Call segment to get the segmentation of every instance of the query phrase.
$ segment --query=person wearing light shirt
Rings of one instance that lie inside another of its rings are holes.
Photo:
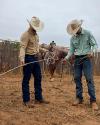
[[[70,42],[70,48],[68,54],[65,58],[65,60],[69,60],[73,55],[75,56],[74,67],[74,80],[76,84],[76,98],[73,104],[75,106],[83,102],[83,95],[82,78],[82,72],[84,72],[84,75],[86,79],[88,88],[88,93],[90,97],[90,103],[92,107],[93,110],[98,110],[98,106],[96,102],[95,85],[94,87],[93,72],[91,58],[93,57],[93,53],[96,52],[97,48],[97,43],[94,37],[89,31],[82,28],[81,26],[83,21],[81,20],[72,20],[71,23],[68,24],[67,28],[67,32],[71,35],[72,35]]]
[[[34,105],[30,103],[30,97],[29,86],[29,82],[32,74],[34,77],[34,87],[35,99],[35,103],[47,103],[45,104],[49,103],[43,99],[42,90],[41,81],[42,79],[41,70],[38,58],[38,54],[41,49],[44,51],[44,49],[42,49],[39,45],[39,36],[37,35],[37,31],[41,31],[43,28],[43,22],[38,19],[40,18],[36,17],[32,17],[31,21],[27,21],[29,22],[29,26],[28,30],[21,35],[20,44],[20,52],[19,56],[21,64],[23,65],[27,63],[31,63],[32,64],[25,65],[23,68],[23,73],[22,88],[22,92],[23,102],[25,106],[30,107],[34,107]]]

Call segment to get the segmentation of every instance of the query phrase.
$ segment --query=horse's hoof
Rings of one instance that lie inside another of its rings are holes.
[[[54,78],[50,78],[50,82],[53,82],[54,80]]]

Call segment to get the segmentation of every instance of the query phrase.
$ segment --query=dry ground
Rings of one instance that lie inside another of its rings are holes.
[[[71,83],[71,78],[68,76],[63,76],[61,83],[60,80],[60,76],[56,76],[55,80],[54,82],[50,82],[48,77],[44,76],[42,84],[43,88],[43,94],[45,98],[45,99],[50,101],[50,104],[46,105],[46,104],[39,105],[38,103],[34,108],[27,108],[22,104],[21,91],[21,78],[16,75],[12,76],[9,77],[7,76],[6,75],[5,79],[0,79],[0,125],[100,125],[100,112],[93,112],[89,104],[89,97],[88,97],[86,84],[84,80],[84,104],[77,106],[79,107],[74,107],[73,108],[72,103],[74,99],[75,91],[75,85],[72,81]],[[98,104],[100,108],[100,78],[99,76],[95,76],[95,81],[97,96]],[[34,94],[32,80],[30,82],[31,99],[31,103],[34,103]]]

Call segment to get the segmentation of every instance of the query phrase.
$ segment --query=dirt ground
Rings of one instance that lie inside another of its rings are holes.
[[[6,76],[2,79],[0,79],[0,125],[100,125],[100,111],[94,112],[91,110],[91,106],[89,104],[89,99],[86,83],[83,77],[84,95],[84,104],[82,104],[76,107],[72,106],[73,101],[75,97],[75,85],[72,81],[71,83],[72,78],[70,76],[64,75],[61,81],[60,76],[55,76],[55,80],[54,82],[50,82],[48,77],[46,76],[43,77],[42,85],[43,87],[43,94],[46,100],[50,101],[50,104],[34,104],[34,108],[27,108],[22,104],[21,89],[21,79],[19,76],[15,75],[13,76],[9,76],[11,77]],[[95,76],[94,78],[95,82],[97,98],[97,101],[100,108],[100,76]],[[34,103],[34,92],[33,88],[34,88],[32,79],[30,83],[31,103]]]

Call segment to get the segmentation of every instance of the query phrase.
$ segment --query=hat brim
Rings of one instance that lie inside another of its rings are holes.
[[[44,27],[44,24],[41,20],[40,22],[38,27],[37,28],[34,24],[30,24],[32,23],[28,20],[27,20],[29,24],[30,25],[32,25],[30,26],[38,32],[42,31]]]
[[[82,23],[82,21],[80,21],[78,27],[77,28],[73,30],[71,27],[71,24],[73,23],[68,24],[67,29],[66,29],[68,33],[68,34],[72,35],[76,35],[76,34],[81,27]]]

